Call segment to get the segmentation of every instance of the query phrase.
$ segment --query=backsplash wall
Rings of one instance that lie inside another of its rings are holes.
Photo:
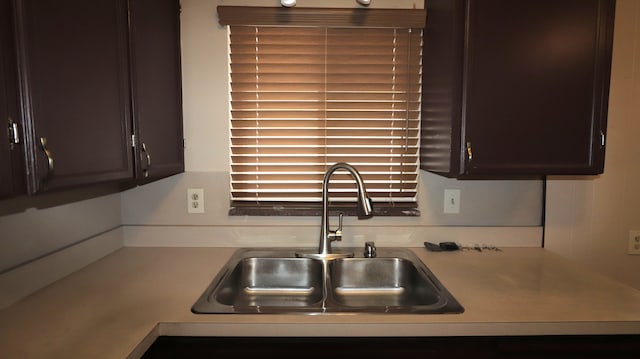
[[[0,211],[0,273],[95,237],[104,232],[124,224],[123,232],[129,244],[161,243],[165,245],[200,244],[230,245],[252,243],[260,236],[263,246],[280,241],[286,243],[316,243],[319,218],[306,217],[270,218],[230,217],[226,215],[228,203],[229,136],[228,123],[227,32],[217,24],[216,5],[256,5],[279,6],[277,0],[262,1],[182,0],[182,25],[184,124],[186,143],[186,173],[122,193],[104,196],[56,206],[15,211]],[[383,243],[420,245],[422,240],[465,240],[473,243],[488,242],[515,245],[539,246],[542,238],[541,215],[542,184],[538,181],[462,182],[447,179],[427,173],[422,173],[419,206],[423,216],[416,218],[375,218],[365,221],[346,220],[345,242],[378,236]],[[186,190],[189,186],[206,188],[207,212],[203,215],[186,215]],[[461,212],[458,216],[442,214],[444,188],[462,189]],[[410,8],[424,6],[422,1],[400,0],[375,0],[371,7]],[[322,1],[312,0],[298,0],[298,6],[356,6],[355,1],[341,0]],[[64,192],[58,195],[73,197]]]
[[[267,226],[280,229],[283,237],[290,233],[292,227],[313,227],[311,238],[316,239],[315,229],[319,224],[319,217],[231,217],[227,215],[229,200],[229,132],[227,30],[218,25],[216,10],[217,5],[265,5],[264,1],[182,0],[182,47],[185,149],[186,173],[169,179],[125,192],[122,197],[123,225],[137,228],[136,234],[146,226],[171,226],[210,233],[214,228],[242,226]],[[352,218],[345,219],[345,227],[376,228],[383,231],[387,227],[413,228],[404,237],[441,227],[467,227],[505,227],[526,228],[535,238],[535,245],[541,245],[542,181],[537,180],[507,181],[459,181],[421,171],[419,191],[419,208],[422,215],[416,218],[379,217],[360,222]],[[186,188],[205,188],[205,214],[186,214]],[[443,214],[444,189],[461,189],[461,214]],[[404,1],[376,0],[371,5],[381,7],[423,7],[423,1]],[[338,1],[326,2],[299,0],[297,6],[357,6],[355,1]],[[279,6],[279,1],[272,1],[266,6]],[[531,236],[527,234],[525,243],[531,245]],[[469,240],[476,231],[469,229]],[[489,239],[499,240],[492,233]],[[351,232],[346,228],[345,237]],[[135,242],[136,238],[129,238],[130,242]],[[516,238],[512,243],[521,243]]]

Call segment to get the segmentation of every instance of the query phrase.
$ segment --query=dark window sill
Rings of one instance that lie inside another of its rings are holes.
[[[261,206],[257,207],[251,206],[232,206],[229,211],[229,216],[320,216],[322,213],[322,208],[319,206],[290,206],[275,205],[271,206]],[[374,207],[374,216],[416,217],[420,216],[420,212],[417,208],[409,207]],[[341,212],[345,216],[357,216],[357,212],[355,206],[330,206],[330,215],[336,215]]]

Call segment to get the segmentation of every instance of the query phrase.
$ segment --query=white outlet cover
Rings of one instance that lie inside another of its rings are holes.
[[[204,193],[204,189],[200,188],[188,188],[187,191],[187,211],[189,214],[200,213],[205,213]]]

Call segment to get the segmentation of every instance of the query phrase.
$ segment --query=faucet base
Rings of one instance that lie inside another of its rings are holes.
[[[348,252],[328,253],[324,254],[320,253],[316,253],[296,252],[295,255],[299,258],[308,258],[322,260],[331,260],[343,258],[349,258],[354,257],[354,252]]]

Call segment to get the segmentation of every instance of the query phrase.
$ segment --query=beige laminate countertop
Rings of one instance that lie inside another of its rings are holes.
[[[591,272],[541,248],[506,248],[501,251],[428,252],[421,247],[413,250],[466,309],[463,314],[429,315],[366,314],[277,315],[263,314],[234,314],[212,315],[192,314],[190,308],[236,248],[129,248],[123,248],[0,312],[0,358],[138,358],[158,335],[251,336],[435,336],[577,334],[640,334],[640,291]]]

